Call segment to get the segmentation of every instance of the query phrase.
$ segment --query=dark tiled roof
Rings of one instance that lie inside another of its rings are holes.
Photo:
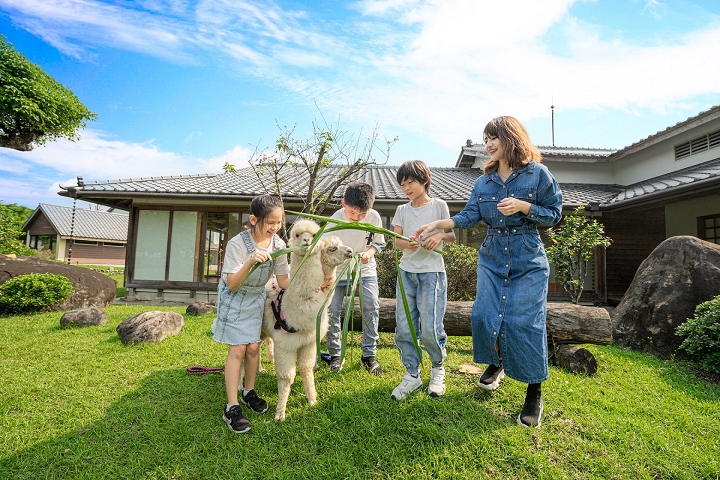
[[[563,205],[588,205],[591,203],[596,203],[603,204],[609,201],[625,188],[609,185],[582,184],[574,183],[562,183],[561,187],[563,195]]]
[[[74,208],[41,203],[25,224],[26,227],[38,213],[42,212],[51,224],[57,233],[63,237],[71,237],[80,239],[103,240],[121,242],[125,242],[127,238],[128,224],[128,215],[87,209],[75,208],[75,219],[72,218]]]
[[[92,199],[105,198],[106,204],[122,205],[119,200],[110,200],[105,195],[112,191],[115,199],[125,199],[148,195],[155,195],[167,197],[186,197],[190,195],[210,198],[220,195],[248,199],[264,193],[268,190],[249,167],[232,173],[138,179],[85,183],[79,187],[62,187],[67,190],[77,188],[79,198]],[[712,161],[628,186],[596,184],[561,183],[565,205],[586,205],[596,202],[611,208],[629,202],[644,201],[649,195],[681,193],[685,190],[694,188],[700,181],[720,183],[720,158]],[[431,194],[450,202],[463,202],[467,200],[475,182],[482,173],[481,168],[444,168],[430,167],[433,176]],[[358,180],[367,182],[375,186],[377,192],[376,199],[393,203],[407,199],[396,182],[397,166],[371,166],[362,174],[351,177],[347,181]],[[283,192],[285,199],[297,199],[304,196],[307,186],[307,177],[289,174],[284,177]],[[329,167],[320,178],[320,188],[342,175],[342,167]],[[342,188],[335,192],[335,198],[339,200],[345,192]]]
[[[548,160],[555,159],[575,159],[587,161],[596,161],[608,158],[617,151],[613,149],[588,148],[572,147],[537,146],[543,158]],[[486,161],[490,158],[485,149],[485,144],[467,144],[461,148],[461,152],[456,165],[459,166],[469,166],[474,164],[476,157],[482,161]]]
[[[62,186],[65,190],[75,188],[84,193],[98,193],[111,192],[117,194],[158,194],[235,195],[251,198],[270,190],[271,180],[268,176],[264,183],[257,177],[251,167],[240,169],[234,173],[229,173],[186,176],[157,177],[111,181],[84,182],[80,187]],[[480,169],[460,168],[431,168],[433,177],[432,188],[433,195],[450,200],[467,200],[475,180],[481,173]],[[396,175],[398,167],[392,166],[370,166],[363,174],[350,177],[347,181],[359,180],[372,184],[376,188],[378,200],[402,200],[406,198],[397,183]],[[283,175],[283,196],[287,198],[300,198],[306,194],[308,175],[299,175],[293,171]],[[331,166],[324,171],[317,188],[323,188],[343,174],[341,166]],[[335,198],[341,198],[345,190],[341,188],[336,193]]]

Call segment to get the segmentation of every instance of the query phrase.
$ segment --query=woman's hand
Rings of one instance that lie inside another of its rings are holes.
[[[519,212],[528,215],[530,211],[531,204],[525,201],[516,198],[508,197],[500,201],[497,205],[497,210],[505,216],[509,216]]]
[[[423,237],[429,233],[433,231],[438,229],[437,225],[440,221],[433,221],[416,229],[412,236],[410,238],[415,240],[419,242],[423,242]]]

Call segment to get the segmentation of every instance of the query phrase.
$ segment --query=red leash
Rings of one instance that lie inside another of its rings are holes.
[[[216,368],[209,367],[203,366],[190,366],[186,369],[188,374],[201,374],[216,373],[220,373],[224,372],[224,367]]]

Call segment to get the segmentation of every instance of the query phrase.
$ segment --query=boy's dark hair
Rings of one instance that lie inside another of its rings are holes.
[[[254,198],[250,205],[250,213],[256,217],[258,224],[262,225],[264,222],[266,217],[276,209],[282,209],[284,218],[284,206],[281,198],[279,197],[267,194],[263,194]]]
[[[344,195],[344,200],[347,205],[358,209],[362,211],[366,211],[373,207],[375,199],[375,190],[373,186],[367,183],[361,182],[353,182],[347,186]]]
[[[425,184],[426,193],[429,193],[431,180],[431,172],[427,164],[420,160],[411,160],[403,163],[399,168],[397,172],[397,180],[399,184],[408,179],[415,180],[422,184]]]

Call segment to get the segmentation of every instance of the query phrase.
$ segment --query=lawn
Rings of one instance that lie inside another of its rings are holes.
[[[590,379],[553,366],[544,387],[545,413],[540,430],[521,428],[515,421],[524,397],[524,385],[506,378],[495,393],[474,388],[478,376],[459,373],[460,364],[471,361],[471,341],[465,337],[451,337],[448,343],[448,392],[437,400],[420,391],[401,403],[389,396],[404,371],[390,334],[382,334],[378,355],[386,376],[373,378],[359,366],[359,337],[354,335],[345,367],[338,373],[330,373],[325,365],[316,374],[319,404],[310,408],[306,403],[299,378],[294,383],[284,424],[272,421],[278,393],[272,366],[264,362],[269,372],[258,377],[257,389],[271,404],[264,416],[246,412],[253,425],[250,434],[234,435],[220,419],[225,398],[222,374],[187,375],[188,365],[223,366],[226,348],[212,340],[209,328],[214,315],[188,316],[182,333],[155,345],[122,345],[114,329],[120,321],[144,310],[135,306],[111,306],[104,309],[111,320],[105,325],[85,328],[60,329],[58,312],[28,316],[0,317],[0,445],[0,477],[10,479],[63,478],[86,479],[355,478],[361,479],[474,478],[516,479],[539,478],[609,478],[716,479],[720,473],[720,385],[699,380],[684,365],[613,347],[588,346],[598,360],[598,373]],[[154,307],[184,313],[183,307]],[[427,385],[428,364],[422,375]]]

